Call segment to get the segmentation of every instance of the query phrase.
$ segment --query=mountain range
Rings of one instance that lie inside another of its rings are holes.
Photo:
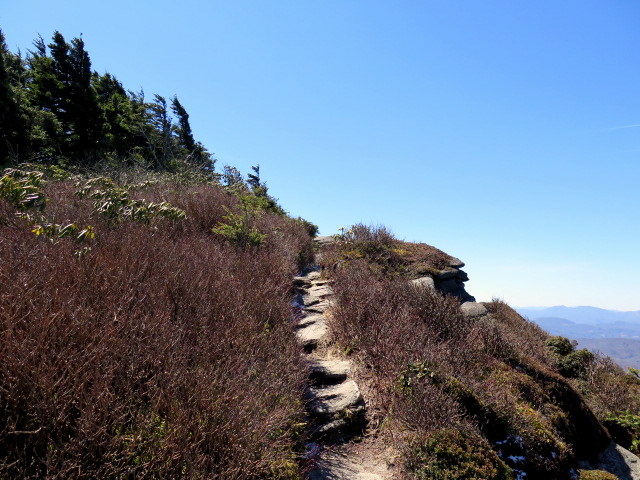
[[[587,306],[570,307],[564,306],[555,306],[551,307],[527,307],[515,308],[519,313],[554,335],[559,335],[576,340],[581,347],[610,356],[615,361],[624,367],[640,367],[640,311],[624,311],[610,310]]]

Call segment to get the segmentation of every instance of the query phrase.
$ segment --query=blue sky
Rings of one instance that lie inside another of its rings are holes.
[[[467,289],[483,301],[499,296],[513,305],[583,305],[630,310],[640,309],[640,266],[638,208],[640,201],[640,3],[634,0],[515,2],[511,0],[425,1],[155,1],[65,2],[4,0],[0,12],[0,24],[12,49],[27,50],[38,32],[48,40],[57,28],[69,39],[82,33],[96,70],[113,72],[129,89],[171,96],[176,93],[189,112],[194,133],[220,159],[245,171],[258,162],[272,192],[291,213],[315,221],[326,235],[357,222],[385,224],[400,238],[429,243],[465,260],[470,278]]]

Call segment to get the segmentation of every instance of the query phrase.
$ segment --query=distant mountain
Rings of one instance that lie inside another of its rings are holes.
[[[640,311],[617,311],[585,306],[577,307],[557,306],[553,307],[531,307],[515,308],[519,313],[540,326],[553,335],[558,335],[577,340],[580,347],[607,355],[623,367],[640,367]]]
[[[602,353],[609,356],[617,363],[623,367],[629,367],[640,368],[640,340],[619,338],[608,338],[604,339],[577,339],[579,348],[586,348],[597,353]]]
[[[532,320],[540,318],[551,317],[561,318],[582,324],[598,325],[604,323],[624,322],[633,323],[640,325],[640,311],[624,311],[610,310],[587,306],[570,307],[562,306],[554,306],[552,307],[529,307],[515,308],[520,314],[527,317]]]

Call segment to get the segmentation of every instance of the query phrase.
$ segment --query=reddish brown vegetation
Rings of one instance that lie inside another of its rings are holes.
[[[292,469],[294,445],[303,409],[300,400],[305,375],[290,326],[290,281],[299,261],[309,260],[311,245],[303,226],[291,220],[266,213],[259,218],[260,227],[271,232],[264,247],[242,251],[210,233],[236,199],[213,186],[157,185],[139,194],[148,200],[167,200],[187,211],[187,221],[154,220],[150,226],[130,222],[110,223],[92,214],[90,201],[75,198],[69,181],[49,185],[47,213],[59,222],[69,220],[94,226],[97,234],[88,251],[68,237],[55,243],[34,235],[5,202],[0,206],[0,296],[0,477],[5,478],[159,478],[282,478]]]
[[[486,305],[491,315],[471,320],[462,316],[457,300],[425,288],[421,289],[408,284],[405,275],[389,275],[389,271],[371,267],[371,257],[354,258],[334,266],[335,253],[350,247],[338,244],[333,255],[326,257],[326,268],[332,268],[338,304],[334,313],[333,335],[336,343],[359,363],[372,391],[369,398],[376,412],[371,425],[383,425],[405,449],[407,464],[412,466],[409,474],[421,478],[414,452],[435,432],[444,429],[472,431],[483,436],[512,468],[527,472],[527,478],[566,478],[576,459],[589,457],[607,445],[609,438],[578,390],[585,377],[570,380],[559,376],[554,356],[544,343],[550,337],[537,326],[525,320],[503,302],[496,301]],[[518,461],[505,460],[508,456],[523,457]]]

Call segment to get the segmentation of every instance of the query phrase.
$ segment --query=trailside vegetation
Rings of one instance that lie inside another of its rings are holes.
[[[303,395],[306,372],[292,330],[291,277],[313,260],[312,238],[318,227],[302,219],[292,219],[269,193],[256,165],[247,181],[236,168],[225,165],[218,174],[212,157],[194,137],[186,109],[179,99],[128,91],[112,74],[94,72],[82,37],[68,41],[57,31],[48,44],[40,36],[26,56],[10,52],[0,31],[0,239],[0,478],[170,478],[299,479],[305,428]]]
[[[640,381],[637,375],[625,372],[605,358],[577,349],[567,339],[552,337],[499,300],[484,304],[490,315],[473,318],[463,316],[458,299],[409,282],[419,271],[431,274],[442,270],[448,256],[433,247],[402,242],[384,228],[355,225],[322,251],[322,267],[333,277],[337,303],[333,310],[333,351],[348,356],[359,368],[362,384],[367,384],[371,429],[401,450],[404,473],[410,479],[440,478],[449,480],[526,478],[536,480],[576,478],[579,460],[591,458],[607,446],[611,436],[620,444],[637,451],[640,428]],[[611,478],[604,474],[583,471],[580,478]]]
[[[305,424],[302,399],[306,372],[292,331],[291,280],[300,267],[312,261],[311,237],[304,222],[264,209],[247,187],[239,193],[209,180],[152,172],[121,172],[121,179],[64,173],[60,168],[23,165],[0,173],[0,442],[0,478],[191,478],[298,479]],[[250,242],[219,227],[236,225],[228,217],[245,219],[250,232],[259,232],[259,241]]]

